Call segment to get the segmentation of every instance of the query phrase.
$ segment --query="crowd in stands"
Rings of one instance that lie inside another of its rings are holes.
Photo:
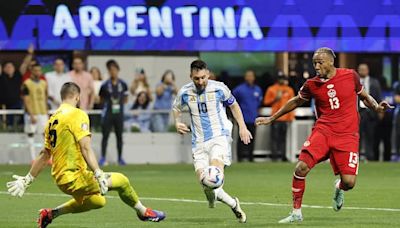
[[[104,77],[98,67],[93,67],[87,72],[84,59],[80,57],[74,57],[71,65],[71,71],[67,72],[64,58],[55,58],[53,64],[53,71],[43,74],[40,65],[35,58],[32,45],[19,68],[12,62],[2,62],[0,80],[0,107],[5,110],[16,109],[25,109],[25,117],[18,115],[3,115],[0,120],[7,131],[13,131],[24,123],[37,121],[35,115],[40,114],[37,107],[41,107],[37,98],[44,95],[46,110],[55,110],[61,104],[61,98],[59,92],[63,83],[71,81],[77,83],[81,89],[80,109],[88,110],[98,110],[102,115],[91,115],[92,127],[101,130],[103,134],[102,147],[102,157],[105,158],[108,137],[112,128],[116,132],[119,156],[122,152],[122,131],[147,132],[165,132],[173,130],[169,112],[174,98],[178,91],[175,81],[175,73],[171,70],[166,70],[160,77],[158,85],[149,85],[145,70],[139,68],[131,82],[126,82],[118,77],[119,71],[119,64],[114,60],[107,61],[108,78]],[[385,99],[397,107],[393,110],[379,115],[366,109],[364,104],[360,102],[360,115],[361,119],[360,130],[361,139],[360,150],[364,155],[363,160],[379,160],[380,141],[384,142],[384,161],[396,160],[400,162],[400,84],[395,82],[392,88],[370,76],[367,64],[360,64],[356,70],[359,74],[361,82],[367,91],[378,101]],[[210,79],[223,81],[228,85],[242,108],[245,121],[248,128],[255,136],[256,132],[254,121],[257,116],[259,108],[263,106],[270,106],[274,113],[298,92],[298,86],[293,86],[292,79],[280,72],[274,77],[265,80],[274,81],[265,89],[265,83],[257,83],[255,71],[247,70],[244,75],[243,83],[233,87],[224,72],[217,76],[211,71]],[[287,134],[288,127],[295,118],[293,113],[288,113],[271,126],[271,159],[276,160],[286,160],[286,137],[280,137]],[[238,161],[244,160],[253,161],[254,143],[245,146],[238,139]],[[43,81],[47,89],[44,94],[40,94],[35,86]],[[127,96],[133,96],[133,103],[127,103]],[[392,145],[396,153],[392,155]],[[120,163],[124,163],[121,157]]]

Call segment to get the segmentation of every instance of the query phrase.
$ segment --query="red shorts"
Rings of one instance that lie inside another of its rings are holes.
[[[338,135],[332,134],[322,133],[322,131],[317,129],[313,129],[312,133],[302,147],[299,159],[307,164],[310,169],[314,167],[317,164],[329,158],[332,167],[335,174],[358,175],[359,155],[358,151],[359,147],[359,133]]]

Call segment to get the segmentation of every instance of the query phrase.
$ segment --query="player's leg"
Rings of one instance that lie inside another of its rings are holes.
[[[24,130],[27,135],[27,141],[31,157],[31,161],[33,161],[35,160],[37,155],[36,155],[34,138],[34,134],[36,130],[36,128],[35,124],[32,124],[31,119],[29,115],[25,114],[24,117]]]
[[[329,150],[326,136],[321,133],[317,131],[313,131],[309,138],[304,144],[300,153],[299,160],[295,168],[292,180],[292,189],[293,207],[292,211],[289,216],[279,221],[279,223],[286,223],[301,222],[303,218],[301,209],[303,196],[305,191],[306,183],[306,176],[315,165],[321,161],[326,159],[329,152]]]
[[[124,203],[129,206],[135,210],[139,218],[143,221],[148,221],[159,222],[165,218],[165,213],[160,211],[153,210],[144,206],[140,201],[138,196],[136,192],[130,183],[128,178],[124,175],[120,173],[110,173],[109,182],[109,190],[114,190],[118,192],[119,196]]]
[[[104,206],[106,202],[105,197],[99,194],[99,186],[97,182],[94,178],[92,173],[86,172],[88,173],[83,173],[74,181],[67,184],[61,185],[58,186],[60,190],[69,195],[73,195],[73,199],[70,200],[52,209],[51,208],[43,209],[39,210],[39,216],[38,221],[39,227],[46,227],[50,223],[57,217],[65,214],[74,213],[79,213],[88,211],[94,209],[98,209]]]
[[[119,116],[114,116],[113,122],[117,145],[118,159],[118,164],[121,165],[127,165],[122,157],[123,141],[122,133],[123,135],[123,116],[121,115],[117,115]]]
[[[106,161],[106,154],[108,141],[109,135],[111,131],[112,125],[111,118],[110,116],[106,114],[107,115],[102,116],[101,125],[102,129],[102,133],[101,152],[101,157],[99,163],[100,167],[101,166],[105,165]]]
[[[359,158],[358,147],[358,142],[359,138],[356,136],[347,136],[336,140],[335,145],[331,152],[330,161],[335,174],[335,175],[340,174],[340,179],[336,180],[334,186],[334,193],[332,206],[335,211],[339,211],[342,207],[344,203],[344,192],[352,189],[355,185],[356,181],[356,177],[358,173]]]
[[[208,142],[206,148],[209,151],[210,165],[218,167],[224,173],[224,168],[231,165],[231,144],[232,140],[231,137],[220,136]],[[233,197],[224,191],[222,184],[222,186],[214,190],[215,195],[217,200],[222,202],[230,207],[238,220],[242,223],[245,223],[247,219],[245,212],[241,209],[239,200],[237,197]]]
[[[82,202],[78,202],[81,200],[72,199],[57,207],[52,209],[51,208],[41,209],[39,213],[38,223],[40,228],[45,227],[49,224],[56,218],[59,216],[71,213],[80,213],[95,209],[103,208],[106,202],[105,197],[99,194],[95,194],[85,197]]]
[[[202,174],[204,170],[208,165],[209,167],[209,157],[205,150],[205,148],[204,143],[197,143],[192,149],[193,162],[195,171],[197,178],[197,179],[202,187],[207,200],[209,203],[209,208],[213,208],[215,207],[215,203],[216,197],[213,189],[208,188],[203,185],[202,184]]]

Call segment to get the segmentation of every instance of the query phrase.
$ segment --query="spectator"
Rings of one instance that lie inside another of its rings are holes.
[[[395,138],[394,139],[395,153],[393,157],[392,156],[392,161],[400,161],[400,83],[398,82],[397,81],[394,85],[394,102],[396,105],[393,116],[393,125]]]
[[[47,122],[48,118],[47,101],[47,82],[39,79],[42,74],[41,65],[37,64],[32,67],[32,73],[30,78],[24,81],[22,88],[22,92],[25,110],[24,120],[25,124],[25,134],[26,132],[28,137],[27,139],[29,146],[32,161],[37,157],[34,146],[34,134],[38,133],[43,135]]]
[[[294,119],[294,112],[290,112],[276,120],[275,122],[271,124],[271,134],[270,132],[271,140],[271,159],[274,161],[280,159],[283,161],[287,161],[286,154],[286,144],[288,123],[292,122]],[[283,76],[278,76],[278,80],[275,84],[268,88],[265,94],[264,99],[264,106],[272,106],[272,111],[271,116],[275,113],[288,102],[288,100],[294,97],[294,91],[289,85],[288,87],[289,82],[287,77],[282,75]]]
[[[28,52],[23,61],[23,62],[20,67],[20,72],[23,76],[22,77],[22,82],[30,78],[31,74],[32,68],[34,65],[38,64],[38,62],[37,60],[33,58],[34,54],[34,46],[31,44],[28,48],[27,52]],[[39,76],[41,80],[46,80],[45,76],[43,74]]]
[[[132,105],[132,110],[136,110],[140,112],[139,113],[133,115],[133,120],[132,118],[133,125],[137,125],[137,126],[140,130],[140,132],[150,132],[150,123],[151,115],[149,112],[150,104],[149,106],[150,100],[149,96],[148,98],[148,93],[144,91],[143,91],[138,94],[135,102],[133,106]]]
[[[177,93],[177,88],[175,84],[175,76],[172,70],[166,70],[162,76],[161,82],[157,85],[156,90],[156,98],[153,109],[156,110],[168,110],[168,113],[157,113],[153,114],[152,127],[154,132],[166,132],[169,121],[169,110],[171,110],[173,98]]]
[[[254,70],[246,70],[244,78],[245,82],[236,87],[232,92],[242,110],[245,123],[247,128],[250,132],[253,137],[252,141],[246,145],[240,140],[240,136],[238,136],[237,145],[238,161],[241,162],[245,158],[252,162],[254,159],[253,150],[254,152],[255,136],[256,132],[255,125],[255,120],[258,115],[258,109],[261,103],[262,99],[262,92],[261,88],[257,85],[255,83],[256,76]]]
[[[84,110],[88,110],[93,108],[94,100],[95,99],[94,94],[94,83],[92,77],[88,72],[84,70],[84,62],[82,58],[80,57],[75,57],[73,60],[73,66],[72,64],[73,69],[70,73],[73,82],[74,82],[79,86],[81,90],[80,103],[80,107]]]
[[[22,77],[20,72],[16,71],[14,63],[10,62],[4,62],[1,76],[0,77],[0,101],[5,107],[5,109],[22,109],[22,104],[20,94],[22,81]],[[16,126],[19,122],[20,118],[16,115],[10,114],[6,118],[6,123],[8,130],[12,130],[16,128]]]
[[[65,72],[65,64],[63,59],[61,58],[56,58],[54,61],[53,67],[54,71],[46,73],[45,76],[48,86],[48,97],[50,101],[51,108],[53,109],[57,109],[61,103],[61,98],[60,94],[61,88],[66,82],[70,82],[71,78],[69,74]]]
[[[116,136],[118,156],[118,161],[119,165],[124,165],[126,164],[122,157],[122,152],[123,142],[122,136],[123,130],[124,104],[127,103],[128,97],[128,88],[126,83],[124,80],[120,79],[118,75],[120,70],[118,63],[114,60],[109,60],[106,64],[110,77],[111,78],[103,83],[100,89],[100,93],[101,100],[104,105],[102,115],[102,131],[101,158],[99,162],[100,165],[104,165],[106,162],[106,154],[109,135],[112,128],[113,128]]]
[[[150,87],[147,81],[147,77],[145,73],[144,69],[141,69],[136,71],[135,79],[132,82],[130,87],[130,91],[134,98],[135,101],[139,93],[143,91],[147,93],[147,95],[151,102],[152,99]]]
[[[90,72],[91,75],[94,83],[94,104],[93,109],[101,109],[100,95],[99,94],[101,86],[103,82],[102,76],[101,72],[98,67],[92,67],[89,72]]]
[[[374,147],[376,139],[374,138],[376,137],[375,133],[378,122],[379,121],[377,113],[367,108],[365,104],[361,100],[359,103],[360,107],[359,111],[360,115],[360,151],[363,151],[365,156],[367,160],[378,160],[378,156],[377,151],[374,151]],[[381,88],[379,82],[374,78],[370,77],[369,72],[369,68],[367,64],[363,63],[358,66],[358,72],[360,76],[361,83],[366,91],[368,93],[379,103],[381,100]]]
[[[390,109],[382,113],[378,113],[378,120],[375,132],[374,151],[378,160],[380,153],[380,147],[381,141],[383,144],[383,161],[391,161],[392,139],[392,128],[393,120],[392,116],[394,110]],[[393,93],[387,85],[386,80],[383,76],[379,76],[377,80],[379,81],[382,91],[382,100],[386,100],[388,103],[392,104],[394,103],[392,99],[393,97]]]

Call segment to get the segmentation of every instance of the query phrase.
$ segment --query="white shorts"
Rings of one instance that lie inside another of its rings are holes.
[[[197,143],[195,147],[192,148],[193,161],[195,170],[203,169],[210,165],[210,161],[216,159],[221,161],[227,166],[231,165],[232,154],[231,149],[232,138],[229,136],[219,136],[202,143]]]
[[[24,129],[25,133],[30,134],[36,134],[34,133],[44,134],[44,131],[47,124],[48,119],[48,115],[40,115],[42,114],[35,115],[36,119],[36,123],[34,124],[31,123],[31,119],[29,115],[25,114],[24,117]]]

